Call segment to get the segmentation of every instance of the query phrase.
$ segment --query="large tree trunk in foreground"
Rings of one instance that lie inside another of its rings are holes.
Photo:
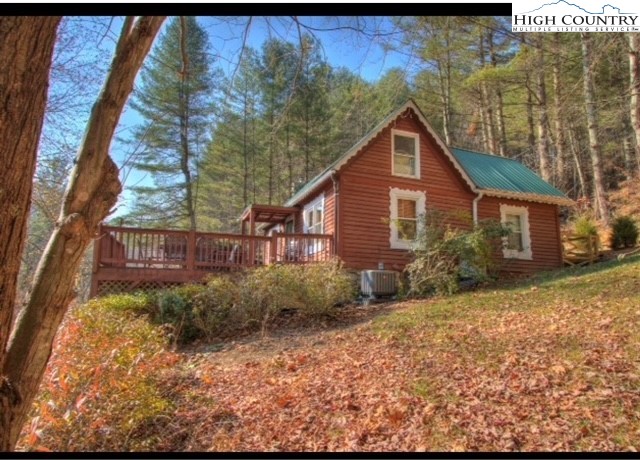
[[[92,111],[63,202],[58,221],[36,271],[32,287],[25,305],[18,318],[6,355],[2,372],[11,391],[0,393],[0,406],[3,412],[0,421],[0,450],[9,450],[14,448],[46,367],[51,351],[54,337],[71,300],[75,297],[74,288],[75,276],[85,250],[96,233],[98,226],[115,204],[121,189],[117,167],[109,156],[110,143],[124,106],[133,88],[134,80],[164,19],[163,17],[142,17],[135,21],[130,17],[125,20],[108,76]],[[28,33],[35,34],[33,27]]]
[[[590,152],[593,174],[593,182],[596,202],[596,206],[598,217],[608,224],[609,218],[609,208],[604,185],[604,177],[601,156],[601,150],[598,137],[598,122],[595,98],[593,70],[591,66],[592,62],[591,39],[589,33],[583,32],[581,34],[583,61],[583,83],[590,147]]]
[[[15,308],[17,282],[26,232],[38,148],[46,104],[50,69],[58,24],[61,17],[0,17],[0,62],[4,63],[0,75],[0,162],[3,166],[0,170],[0,257],[0,339],[0,429],[9,423],[10,407],[19,397],[1,371],[3,365]],[[0,444],[0,449],[7,450],[7,444]]]

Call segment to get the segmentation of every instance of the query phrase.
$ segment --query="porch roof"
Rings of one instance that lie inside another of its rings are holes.
[[[250,204],[243,212],[241,216],[241,221],[250,221],[253,213],[253,222],[258,223],[278,223],[282,222],[290,215],[297,212],[298,208],[294,207],[278,206],[255,204]]]

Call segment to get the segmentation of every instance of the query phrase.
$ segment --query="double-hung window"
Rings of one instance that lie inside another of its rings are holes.
[[[507,236],[503,238],[503,256],[506,258],[514,258],[528,260],[532,260],[531,240],[529,226],[529,222],[528,207],[514,206],[500,204],[501,219],[501,223],[509,232]]]
[[[420,227],[421,223],[420,218],[425,212],[425,206],[426,200],[424,192],[419,191],[403,190],[395,188],[391,188],[390,193],[390,247],[393,249],[409,249],[416,240],[420,231]]]
[[[419,134],[397,130],[392,130],[392,174],[396,176],[406,177],[420,179],[420,159]]]
[[[398,214],[397,218],[398,234],[398,239],[405,241],[415,241],[417,234],[417,200],[413,199],[406,199],[400,198],[397,200]]]
[[[320,197],[306,205],[303,210],[304,226],[304,233],[317,234],[322,234],[324,231],[324,195],[321,195]],[[308,254],[313,254],[324,249],[323,246],[323,240],[319,239],[313,239],[308,246]]]

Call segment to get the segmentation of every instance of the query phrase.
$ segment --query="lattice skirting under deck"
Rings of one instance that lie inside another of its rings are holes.
[[[148,291],[162,289],[180,285],[184,283],[174,282],[146,281],[130,281],[108,280],[99,280],[97,288],[97,296],[103,296],[112,294],[125,293],[137,291]]]

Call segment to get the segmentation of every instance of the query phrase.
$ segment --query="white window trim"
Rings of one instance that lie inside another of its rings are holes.
[[[319,233],[324,233],[324,224],[325,218],[324,209],[325,205],[324,200],[324,194],[321,194],[319,197],[308,203],[304,206],[303,213],[303,233],[309,233],[309,228],[307,216],[309,211],[316,208],[319,204],[322,211],[322,231]]]
[[[308,234],[310,229],[308,223],[307,216],[309,211],[314,209],[319,206],[322,211],[322,217],[321,230],[319,234],[324,234],[325,226],[325,197],[323,192],[319,197],[308,203],[303,207],[303,233]],[[306,248],[306,254],[311,255],[324,250],[324,240],[314,238],[314,241],[309,244]]]
[[[500,204],[501,225],[506,225],[506,214],[517,215],[521,216],[521,225],[523,250],[521,251],[507,248],[507,237],[503,238],[503,246],[502,250],[504,258],[528,260],[533,260],[531,244],[531,239],[529,221],[529,211],[527,206],[517,206],[502,204]]]
[[[411,249],[413,243],[399,238],[398,229],[396,222],[398,218],[398,199],[405,199],[416,200],[416,211],[418,219],[417,229],[419,234],[422,229],[422,225],[421,217],[423,217],[426,211],[426,197],[425,192],[420,191],[404,190],[396,188],[390,188],[390,224],[390,245],[391,249],[402,249],[406,250]]]
[[[391,167],[392,175],[407,178],[420,179],[420,138],[418,133],[392,129],[391,132]],[[410,137],[415,139],[415,150],[416,154],[415,161],[415,175],[410,175],[398,173],[395,172],[395,163],[394,159],[395,155],[395,134],[406,137]]]

